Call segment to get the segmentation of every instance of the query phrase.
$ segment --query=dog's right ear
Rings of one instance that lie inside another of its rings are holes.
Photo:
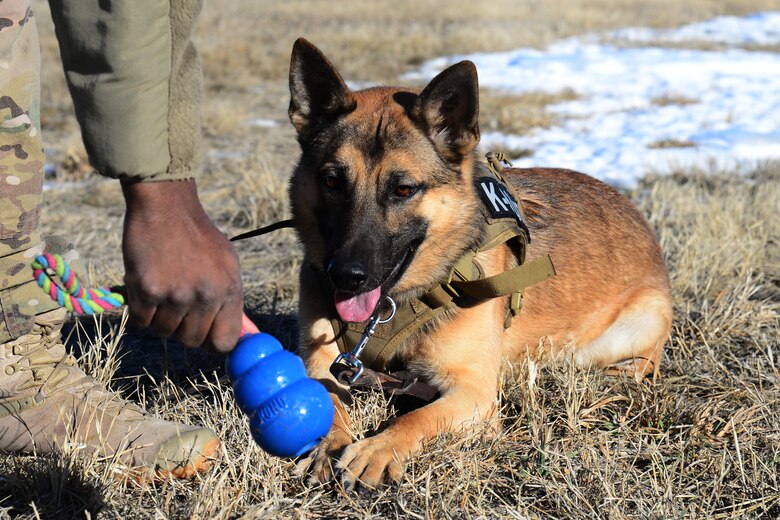
[[[352,94],[337,71],[325,56],[314,45],[300,37],[294,44],[291,59],[289,79],[291,98],[289,109],[289,117],[299,135],[323,123],[331,122],[339,116],[354,110],[356,103]]]
[[[479,106],[479,98],[477,72],[473,63],[469,61],[462,61],[449,67],[436,76],[421,92],[412,110],[413,119],[417,120],[444,158],[454,163],[460,162],[462,158],[473,151],[479,142],[480,134],[478,122]]]

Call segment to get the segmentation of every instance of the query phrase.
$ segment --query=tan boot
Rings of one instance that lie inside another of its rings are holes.
[[[87,454],[106,458],[127,468],[127,475],[136,479],[160,478],[170,475],[179,478],[188,477],[207,468],[220,446],[220,441],[210,429],[184,425],[152,417],[136,405],[122,399],[96,382],[75,365],[73,358],[67,355],[61,339],[60,330],[65,318],[64,308],[37,315],[33,331],[11,342],[0,345],[0,451],[44,454],[63,449],[80,450]]]

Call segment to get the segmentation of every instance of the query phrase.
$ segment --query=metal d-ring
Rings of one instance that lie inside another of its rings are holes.
[[[377,320],[377,324],[383,324],[388,322],[392,320],[396,313],[397,307],[395,302],[392,298],[388,296],[384,296],[383,299],[389,303],[390,307],[390,313],[388,317],[383,319],[381,318]]]

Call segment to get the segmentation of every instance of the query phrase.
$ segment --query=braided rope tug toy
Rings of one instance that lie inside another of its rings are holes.
[[[238,407],[249,417],[251,434],[257,443],[264,451],[279,457],[297,457],[313,449],[330,430],[334,416],[333,404],[327,391],[321,383],[307,377],[302,360],[294,354],[284,349],[277,339],[268,334],[260,332],[247,316],[243,314],[241,339],[226,361],[226,369],[231,380]],[[86,289],[68,264],[59,254],[44,253],[35,257],[32,266],[34,279],[49,296],[61,306],[78,315],[91,315],[118,308],[126,304],[126,290],[123,286]],[[54,281],[54,274],[61,283]]]
[[[123,295],[109,288],[85,289],[66,261],[58,254],[43,253],[45,254],[36,256],[32,264],[33,276],[41,288],[55,301],[62,307],[79,315],[89,315],[102,313],[106,310],[118,308],[125,304],[125,299]],[[56,283],[51,276],[53,272],[60,279],[62,286]]]

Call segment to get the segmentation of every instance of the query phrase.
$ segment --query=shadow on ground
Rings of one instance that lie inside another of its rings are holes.
[[[8,458],[2,464],[7,470],[0,477],[0,518],[15,518],[19,517],[40,518],[83,518],[96,517],[99,512],[105,512],[108,507],[104,498],[107,492],[106,485],[96,478],[90,479],[81,468],[78,458],[55,453],[50,455],[35,457],[15,457],[11,455],[2,455],[3,459]]]
[[[158,338],[147,329],[128,324],[120,340],[119,356],[120,361],[112,380],[139,380],[141,385],[150,384],[165,377],[176,383],[185,384],[189,380],[202,374],[216,373],[219,378],[224,374],[226,356],[209,354],[199,349],[187,348],[172,339]],[[86,350],[107,341],[97,341],[93,338],[112,338],[120,328],[121,314],[103,315],[100,320],[90,317],[79,317],[70,320],[62,330],[69,351],[77,357],[83,355]],[[295,351],[297,347],[297,316],[291,313],[259,308],[255,310],[246,310],[247,316],[263,331],[276,337],[287,350]]]

